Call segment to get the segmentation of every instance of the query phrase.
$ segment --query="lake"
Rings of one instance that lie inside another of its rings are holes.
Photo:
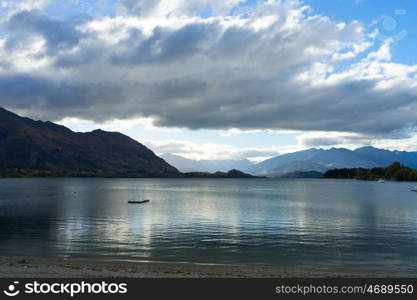
[[[71,178],[67,179],[0,179],[0,256],[26,256],[163,261],[246,264],[388,270],[417,270],[417,193],[409,192],[414,183],[387,182],[383,183],[346,180],[292,179],[127,179]],[[151,199],[150,203],[137,205],[127,204],[129,199],[136,199],[139,195]]]

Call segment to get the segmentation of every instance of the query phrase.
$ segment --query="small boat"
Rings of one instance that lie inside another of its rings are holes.
[[[415,186],[415,187],[410,190],[410,191],[417,192],[417,186]]]
[[[383,179],[379,179],[378,182],[379,183],[384,183],[385,181]]]
[[[147,199],[143,199],[142,195],[141,198],[138,194],[136,198],[137,199],[132,199],[127,202],[130,204],[141,204],[150,202],[151,201]]]
[[[131,204],[141,204],[150,202],[150,200],[146,199],[144,200],[129,200],[128,203]]]

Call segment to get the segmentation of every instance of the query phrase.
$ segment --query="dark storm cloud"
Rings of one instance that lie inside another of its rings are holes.
[[[155,28],[151,36],[142,40],[143,35],[137,30],[132,30],[128,38],[120,44],[128,49],[110,57],[111,61],[116,64],[142,64],[169,63],[173,61],[188,58],[194,55],[202,54],[203,48],[201,44],[205,42],[211,35],[216,35],[220,27],[216,24],[197,24],[186,25],[177,30],[170,30],[159,27]]]
[[[0,105],[12,109],[26,109],[33,116],[45,119],[58,120],[65,117],[76,117],[96,121],[150,117],[159,126],[216,129],[283,129],[351,132],[377,136],[385,135],[396,136],[417,126],[417,94],[415,82],[408,74],[389,73],[395,66],[386,61],[364,58],[345,65],[340,74],[333,71],[332,55],[353,51],[368,39],[360,23],[338,24],[323,16],[306,17],[299,5],[288,6],[291,2],[269,2],[257,8],[254,19],[181,17],[174,22],[169,18],[149,29],[142,24],[155,21],[133,17],[95,19],[81,24],[52,19],[37,11],[18,12],[2,25],[9,33],[4,40],[0,65]],[[141,15],[143,10],[153,10],[152,2],[124,1],[126,7]],[[46,48],[35,51],[30,38],[35,34],[44,38]],[[48,63],[38,66],[36,57],[47,59]],[[398,81],[387,88],[382,87],[394,78]],[[331,80],[333,74],[343,78]]]
[[[387,94],[375,92],[375,83],[371,81],[348,82],[333,87],[315,88],[303,87],[289,81],[284,81],[270,88],[268,82],[252,79],[262,91],[256,92],[250,85],[238,84],[233,84],[241,88],[231,90],[227,85],[219,87],[218,91],[203,91],[201,97],[205,98],[209,94],[210,99],[216,99],[216,104],[208,100],[201,103],[210,103],[209,109],[204,110],[197,106],[198,111],[171,109],[171,113],[158,120],[157,124],[163,126],[182,126],[196,129],[205,128],[240,128],[245,129],[268,128],[284,128],[298,130],[316,130],[327,131],[331,130],[379,134],[388,133],[393,134],[402,129],[416,127],[417,112],[413,111],[404,112],[405,107],[416,107],[416,95],[405,95],[402,91],[397,94]],[[224,96],[221,91],[233,91]]]
[[[27,110],[31,110],[31,116],[47,120],[58,120],[73,115],[88,119],[92,110],[95,110],[95,118],[98,120],[107,120],[111,115],[118,100],[118,96],[121,92],[118,87],[114,86],[83,84],[78,85],[64,82],[56,82],[26,75],[13,75],[11,76],[0,76],[1,105],[10,108]],[[100,105],[95,101],[100,98]],[[121,118],[124,113],[119,113]]]
[[[51,19],[45,15],[38,11],[22,11],[12,16],[3,26],[11,34],[6,43],[6,49],[12,49],[18,47],[21,41],[30,38],[35,34],[41,35],[45,40],[48,48],[48,52],[55,52],[61,49],[67,50],[77,45],[82,37],[81,33],[75,29],[75,24],[63,21]]]

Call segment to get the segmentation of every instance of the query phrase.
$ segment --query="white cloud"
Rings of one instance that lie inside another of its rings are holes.
[[[208,143],[199,143],[182,140],[176,140],[154,141],[149,140],[147,141],[143,141],[149,148],[159,154],[169,153],[179,155],[190,159],[199,160],[210,160],[233,159],[242,159],[246,158],[253,161],[258,161],[275,156],[283,152],[289,152],[289,147],[276,146],[274,147],[236,147],[228,144]]]
[[[32,10],[41,9],[45,7],[53,1],[51,0],[0,0],[0,21],[3,19],[7,19],[14,14],[15,14],[21,11],[27,11]]]
[[[391,55],[390,46],[390,42],[388,41],[386,42],[384,42],[380,48],[376,51],[375,52],[371,52],[366,58],[370,60],[373,59],[377,61],[390,61],[392,57]]]
[[[144,17],[153,16],[165,18],[166,17],[183,17],[194,16],[202,14],[226,15],[230,10],[243,1],[244,0],[195,0],[191,1],[185,0],[120,0],[119,3],[123,13],[127,15],[132,15]]]

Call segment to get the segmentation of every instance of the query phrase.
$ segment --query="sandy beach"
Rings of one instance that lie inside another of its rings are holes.
[[[343,269],[318,269],[265,266],[231,265],[223,265],[219,264],[213,265],[204,264],[151,262],[88,260],[44,258],[0,257],[0,278],[23,278],[27,277],[46,278],[102,278],[106,277],[119,278],[299,278],[306,277],[310,278],[349,277],[364,277],[369,278],[376,277],[380,278],[389,277],[417,277],[417,272],[404,272],[382,271],[362,271]]]

